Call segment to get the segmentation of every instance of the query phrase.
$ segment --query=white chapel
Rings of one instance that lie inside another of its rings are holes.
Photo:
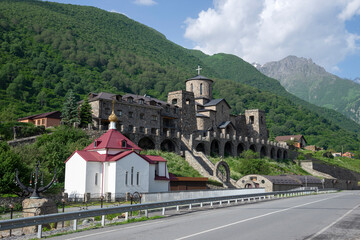
[[[140,192],[138,193],[149,192],[162,192],[169,191],[169,186],[170,180],[166,160],[160,156],[152,156],[140,154],[141,149],[118,131],[116,127],[117,118],[113,111],[109,118],[110,126],[108,131],[84,149],[79,151],[75,151],[65,162],[65,193],[67,193],[69,198],[73,198],[77,195],[90,194],[91,198],[98,198],[97,197],[111,194],[113,200],[127,193]]]

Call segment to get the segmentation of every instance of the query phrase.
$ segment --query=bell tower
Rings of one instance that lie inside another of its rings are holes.
[[[213,80],[210,79],[201,75],[200,74],[200,70],[202,70],[199,65],[197,69],[198,75],[195,77],[186,80],[186,91],[195,93],[194,94],[195,100],[201,104],[204,104],[208,102],[212,99],[212,86]]]

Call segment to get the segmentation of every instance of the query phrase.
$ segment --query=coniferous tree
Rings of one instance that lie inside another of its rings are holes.
[[[91,106],[88,101],[88,97],[85,97],[83,102],[80,108],[80,127],[84,127],[88,126],[89,123],[92,123],[92,110]]]
[[[62,122],[66,125],[72,126],[75,123],[79,123],[79,118],[78,107],[76,99],[74,94],[72,90],[69,90],[65,97],[65,99],[64,104],[62,109],[62,113],[61,118],[62,116]]]

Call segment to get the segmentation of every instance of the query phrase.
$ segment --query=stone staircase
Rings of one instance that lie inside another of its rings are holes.
[[[222,182],[224,187],[229,188],[237,188],[236,181],[230,178],[230,182],[228,183],[224,182],[219,178],[216,175],[215,170],[216,172],[215,166],[206,156],[204,153],[196,151],[197,150],[192,149],[191,145],[187,139],[183,136],[182,135],[181,140],[185,147],[185,158],[188,163],[203,176],[216,181]]]
[[[318,171],[313,169],[313,164],[311,160],[307,161],[301,161],[300,164],[301,168],[309,173],[314,176],[320,177],[328,179],[335,179],[334,177],[328,174],[321,172]]]

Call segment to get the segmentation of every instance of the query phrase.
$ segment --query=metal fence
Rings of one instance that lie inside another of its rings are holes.
[[[13,219],[0,221],[0,231],[26,227],[31,226],[38,226],[38,232],[37,234],[38,238],[42,238],[42,225],[47,224],[73,220],[73,230],[77,230],[77,223],[78,219],[101,216],[101,225],[105,226],[105,215],[123,213],[125,213],[125,220],[127,220],[130,212],[144,210],[145,216],[148,217],[148,210],[155,209],[161,210],[164,216],[166,208],[175,208],[178,212],[180,207],[186,205],[190,209],[195,205],[202,207],[206,204],[212,206],[216,203],[220,205],[225,202],[229,204],[232,203],[236,204],[240,202],[248,202],[266,199],[271,199],[289,197],[312,194],[321,191],[314,189],[307,189],[305,190],[285,191],[271,192],[265,193],[245,194],[229,196],[224,196],[205,198],[189,199],[169,201],[150,203],[131,205],[128,204],[119,206],[104,208],[93,209],[80,211],[43,215],[25,218]],[[321,190],[322,193],[335,192],[336,190],[331,189],[325,190]]]

